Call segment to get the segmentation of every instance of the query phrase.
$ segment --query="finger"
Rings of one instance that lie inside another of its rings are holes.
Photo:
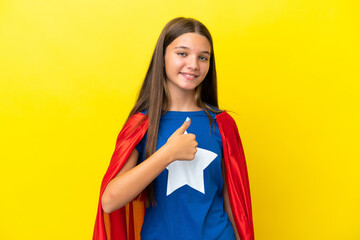
[[[184,132],[188,129],[189,125],[190,127],[191,119],[188,117],[187,117],[182,126],[175,131],[174,134],[180,135],[185,133]]]

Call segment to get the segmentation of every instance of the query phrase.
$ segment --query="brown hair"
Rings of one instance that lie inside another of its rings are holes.
[[[200,85],[196,87],[195,92],[196,102],[198,106],[204,109],[209,119],[209,124],[212,125],[212,119],[209,111],[217,113],[220,112],[218,109],[217,88],[217,81],[215,65],[214,51],[212,38],[207,28],[200,22],[194,19],[190,18],[179,17],[172,20],[166,24],[160,35],[153,53],[150,64],[148,69],[137,100],[135,105],[131,111],[129,117],[139,112],[146,110],[149,123],[147,133],[147,139],[145,149],[145,159],[152,155],[156,150],[159,125],[161,115],[166,113],[170,105],[170,97],[167,88],[164,58],[166,49],[168,45],[181,35],[187,33],[197,33],[206,37],[211,45],[210,54],[210,64],[208,72],[205,78]],[[153,184],[150,184],[147,189],[147,198],[151,203],[155,203]]]

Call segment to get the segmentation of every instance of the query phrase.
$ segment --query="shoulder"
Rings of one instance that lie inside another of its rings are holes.
[[[208,112],[210,114],[214,121],[216,121],[217,115],[223,112],[222,110],[221,110],[217,107],[213,106],[209,104],[206,104],[206,109],[205,107],[206,112]]]
[[[129,115],[128,121],[127,119],[126,124],[133,123],[133,122],[137,123],[141,123],[143,121],[147,118],[146,113],[140,112],[134,114],[130,116]]]
[[[140,130],[144,128],[147,128],[148,120],[147,115],[144,114],[140,112],[130,115],[123,127],[121,131],[122,132],[131,132],[137,129]]]
[[[235,121],[232,116],[225,111],[221,111],[220,113],[216,114],[216,120],[221,122],[224,123],[235,123]]]

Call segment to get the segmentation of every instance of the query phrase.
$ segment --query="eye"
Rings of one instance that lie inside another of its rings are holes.
[[[208,58],[204,56],[200,56],[199,59],[203,61],[208,61]]]
[[[177,55],[182,56],[186,56],[188,55],[184,52],[178,52]]]

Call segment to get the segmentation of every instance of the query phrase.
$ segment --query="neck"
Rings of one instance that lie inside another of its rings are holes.
[[[187,91],[171,88],[169,88],[170,100],[169,112],[170,111],[199,111],[203,109],[197,105],[195,101],[195,90],[191,90]]]

